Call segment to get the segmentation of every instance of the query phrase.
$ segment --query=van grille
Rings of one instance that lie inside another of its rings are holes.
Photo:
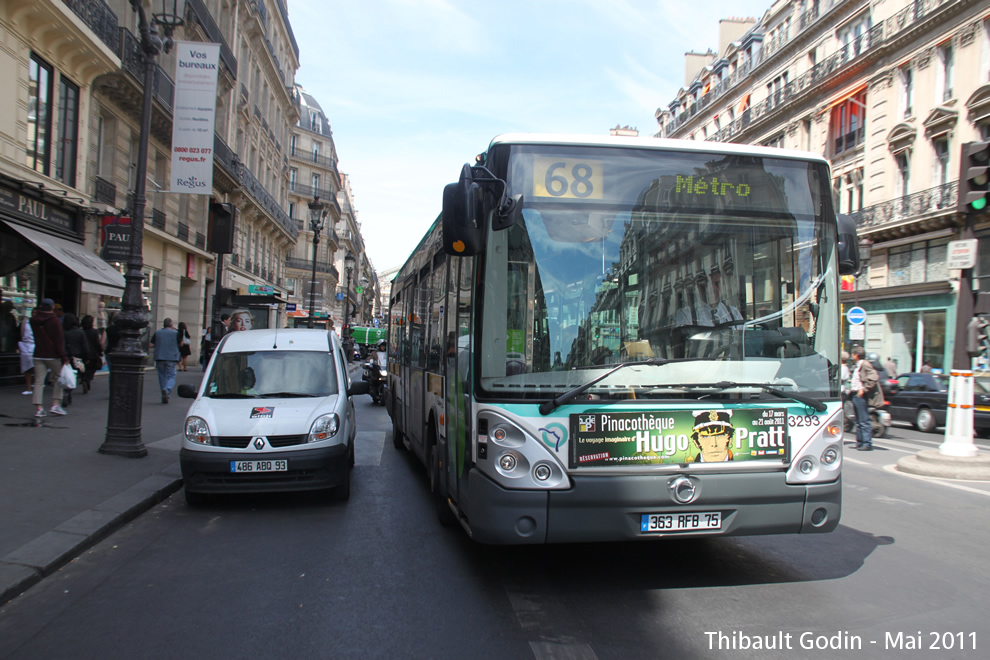
[[[308,434],[301,434],[297,435],[266,436],[268,445],[274,448],[280,448],[305,444],[308,438]],[[215,445],[226,448],[243,449],[248,447],[251,441],[254,436],[217,436]]]

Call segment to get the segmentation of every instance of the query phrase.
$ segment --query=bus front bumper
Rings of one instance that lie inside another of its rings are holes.
[[[564,491],[506,490],[475,468],[469,472],[469,496],[460,507],[474,539],[482,543],[509,544],[645,540],[676,537],[727,536],[830,532],[838,526],[841,509],[841,479],[829,483],[805,485],[787,485],[783,472],[753,473],[690,474],[697,487],[697,496],[688,504],[680,504],[673,499],[668,484],[677,474],[613,476],[593,476],[571,475],[573,487]],[[721,522],[718,529],[644,534],[641,527],[645,514],[689,514],[718,512]]]

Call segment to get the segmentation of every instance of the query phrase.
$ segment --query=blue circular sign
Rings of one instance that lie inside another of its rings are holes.
[[[867,314],[865,310],[861,307],[856,306],[851,308],[847,311],[847,319],[850,324],[859,325],[866,323]]]

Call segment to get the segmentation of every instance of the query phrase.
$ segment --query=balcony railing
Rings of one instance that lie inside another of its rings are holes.
[[[203,29],[207,36],[209,41],[220,44],[220,58],[231,73],[233,78],[237,79],[237,62],[232,51],[227,44],[220,29],[213,19],[203,0],[187,0],[187,4],[196,20]]]
[[[859,230],[880,228],[885,225],[915,219],[922,216],[955,211],[958,194],[958,181],[953,181],[936,187],[871,206],[849,214],[855,220]]]
[[[232,256],[230,261],[231,265],[239,267],[241,259],[239,254],[235,253],[234,253],[230,255]]]
[[[247,166],[242,163],[238,162],[237,167],[238,180],[246,191],[255,199],[262,208],[266,210],[287,233],[295,240],[298,236],[298,231],[294,222],[281,207],[262,184],[256,179]]]
[[[158,209],[152,209],[152,226],[161,230],[165,230],[166,226],[166,216],[165,212]]]
[[[182,240],[187,241],[189,240],[189,225],[179,222],[177,226],[177,237]]]
[[[206,236],[201,232],[197,231],[196,234],[194,244],[197,248],[204,249],[206,248]]]
[[[95,179],[94,202],[107,204],[112,206],[116,204],[116,187],[114,183],[109,182],[96,175]]]
[[[120,37],[117,17],[113,10],[102,0],[61,0],[65,5],[78,16],[111,51],[115,53],[119,52]]]
[[[143,87],[144,81],[144,59],[139,40],[125,28],[121,27],[119,31],[120,37],[120,50],[119,54],[123,68],[134,77],[139,86]],[[160,66],[156,65],[153,94],[171,113],[173,108],[174,90],[174,82]]]
[[[313,267],[312,260],[296,258],[286,258],[285,264],[287,268],[291,268],[306,271],[311,271]],[[334,265],[318,261],[316,265],[316,272],[332,274],[336,279],[337,273]]]

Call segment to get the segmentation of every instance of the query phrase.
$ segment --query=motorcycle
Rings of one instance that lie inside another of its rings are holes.
[[[891,426],[891,415],[885,408],[888,402],[884,401],[884,406],[876,407],[869,407],[872,435],[873,438],[882,438],[886,433],[887,428]],[[854,432],[856,419],[854,407],[851,398],[843,392],[844,431],[849,432]]]
[[[362,379],[369,382],[369,393],[372,397],[374,403],[378,405],[385,405],[385,385],[387,381],[387,359],[385,353],[381,351],[377,351],[371,354],[371,359],[363,365],[363,372]]]

